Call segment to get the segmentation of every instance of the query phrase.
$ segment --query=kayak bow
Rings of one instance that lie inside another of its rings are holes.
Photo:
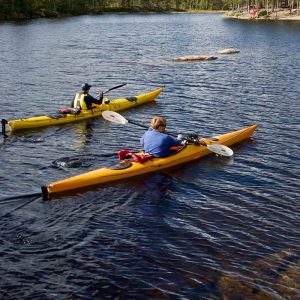
[[[57,194],[69,191],[102,184],[137,176],[148,173],[156,172],[165,169],[169,168],[195,160],[212,153],[205,145],[188,144],[174,154],[170,156],[162,158],[153,158],[143,163],[123,161],[116,165],[109,167],[105,167],[65,179],[51,183],[47,186],[42,187],[43,198],[46,200],[50,199],[51,195]],[[230,146],[251,137],[257,126],[256,124],[248,127],[222,135],[215,136],[211,139],[203,139],[207,145],[220,144]]]

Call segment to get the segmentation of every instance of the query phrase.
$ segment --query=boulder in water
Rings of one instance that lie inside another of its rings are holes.
[[[224,49],[217,52],[219,54],[232,54],[239,53],[240,51],[235,49],[229,48],[228,49]]]
[[[203,61],[214,60],[218,58],[216,56],[198,55],[190,55],[186,56],[183,56],[172,59],[175,61]]]

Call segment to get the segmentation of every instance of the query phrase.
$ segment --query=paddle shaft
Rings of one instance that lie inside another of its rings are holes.
[[[111,88],[104,92],[103,94],[105,94],[115,89],[117,89],[126,85],[128,83],[124,83],[124,84],[119,85]]]
[[[150,127],[145,125],[144,125],[131,120],[127,119],[128,122],[132,124],[136,125],[143,128],[147,129]]]
[[[140,123],[127,119],[128,123],[130,123],[141,127],[147,129],[149,129],[149,126],[144,125]],[[173,132],[166,132],[175,137],[177,136],[177,133]]]

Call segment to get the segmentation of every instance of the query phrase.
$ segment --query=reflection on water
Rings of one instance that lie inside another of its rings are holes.
[[[75,124],[74,129],[74,150],[79,152],[84,151],[86,144],[90,143],[93,137],[93,127],[94,125],[88,121],[86,122],[84,122]]]
[[[174,169],[62,195],[56,200],[43,202],[39,196],[12,199],[1,202],[1,276],[0,293],[5,299],[34,298],[72,298],[93,299],[97,298],[146,299],[300,299],[299,284],[299,170],[299,142],[296,138],[299,131],[299,84],[296,79],[300,71],[298,22],[251,22],[223,19],[221,14],[133,15],[84,16],[53,20],[33,20],[20,23],[2,23],[0,33],[1,51],[0,88],[1,118],[15,119],[38,114],[49,114],[66,105],[82,83],[87,82],[93,85],[91,93],[126,82],[127,86],[110,92],[110,99],[136,95],[160,87],[166,87],[156,102],[121,112],[125,117],[147,125],[154,115],[164,115],[168,121],[168,130],[186,135],[192,132],[204,137],[211,137],[247,126],[254,123],[259,125],[252,139],[233,146],[234,156],[228,159],[214,154]],[[1,198],[38,193],[42,185],[117,162],[119,149],[140,150],[139,139],[145,130],[131,124],[123,126],[106,122],[100,117],[88,121],[11,133],[0,141],[0,180]],[[220,56],[213,61],[179,64],[169,58],[186,55],[208,55],[229,47],[240,50],[239,54]]]

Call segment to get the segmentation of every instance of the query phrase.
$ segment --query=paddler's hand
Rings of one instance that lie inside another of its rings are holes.
[[[183,139],[183,135],[182,134],[178,134],[177,139],[177,140],[182,141]]]
[[[103,93],[104,94],[102,90],[99,90],[97,94],[97,95],[101,97],[102,95],[103,97]]]
[[[203,138],[201,139],[199,139],[199,144],[205,146],[207,146],[207,143],[205,139]]]
[[[181,142],[181,146],[182,144],[184,146],[189,144],[189,142],[185,139],[184,138]]]

